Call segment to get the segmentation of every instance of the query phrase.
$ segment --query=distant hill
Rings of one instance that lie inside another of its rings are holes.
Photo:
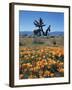
[[[49,35],[54,36],[64,36],[64,32],[50,32]]]
[[[20,31],[19,34],[21,36],[28,36],[33,35],[33,32],[31,31]],[[64,32],[59,32],[55,31],[57,32],[49,32],[49,35],[52,36],[63,36],[64,34]]]
[[[34,33],[31,31],[20,31],[19,34],[21,36],[32,35]]]

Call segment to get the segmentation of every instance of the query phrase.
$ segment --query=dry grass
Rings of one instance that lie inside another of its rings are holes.
[[[59,46],[57,47],[62,46],[63,48],[64,42],[64,37],[60,36],[56,37],[52,37],[54,38],[50,37],[46,38],[47,37],[37,37],[35,38],[23,37],[20,38],[20,45],[23,46],[38,46],[36,45],[44,46],[42,45],[49,46]],[[55,41],[56,44],[54,44]]]

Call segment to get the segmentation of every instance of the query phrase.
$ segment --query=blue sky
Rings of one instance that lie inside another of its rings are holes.
[[[34,20],[37,20],[41,17],[46,25],[44,28],[44,32],[46,30],[49,25],[51,25],[51,32],[58,31],[64,31],[64,13],[59,12],[61,13],[57,12],[47,12],[33,11],[26,11],[22,10],[24,11],[20,10],[19,13],[19,25],[20,31],[34,31],[32,30],[36,29],[35,25],[33,24]]]

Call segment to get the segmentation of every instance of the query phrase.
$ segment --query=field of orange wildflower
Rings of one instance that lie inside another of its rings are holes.
[[[64,49],[61,47],[50,47],[46,46],[42,47],[44,46],[40,47],[39,46],[35,47],[20,47],[19,54],[20,52],[19,59],[19,78],[22,79],[28,79],[32,78],[30,79],[40,78],[44,78],[59,77],[63,77],[64,75]]]

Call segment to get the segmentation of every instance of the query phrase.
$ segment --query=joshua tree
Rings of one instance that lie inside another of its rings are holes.
[[[38,19],[40,20],[36,20],[33,22],[36,27],[37,27],[39,28],[33,31],[34,35],[42,36],[41,35],[41,31],[45,37],[46,36],[48,35],[48,32],[52,31],[50,29],[51,25],[50,24],[46,30],[46,32],[43,31],[43,28],[45,25],[42,18]]]
[[[34,32],[35,35],[39,33],[40,36],[41,34],[41,30],[43,32],[43,36],[44,34],[43,28],[45,25],[42,18],[41,17],[38,21],[36,20],[33,22],[36,27],[38,27],[37,32],[35,29]]]
[[[36,20],[34,21],[34,25],[40,29],[44,28],[42,27],[45,26],[45,25],[42,18],[41,17],[38,21]]]
[[[48,33],[49,32],[51,31],[50,27],[51,29],[51,25],[49,25],[46,31],[46,35],[45,33],[46,37]]]

